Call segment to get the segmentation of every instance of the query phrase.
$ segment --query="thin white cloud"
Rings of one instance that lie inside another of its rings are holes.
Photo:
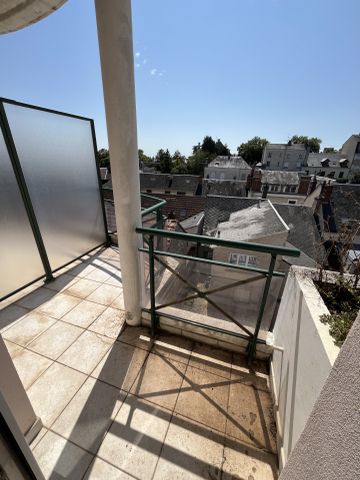
[[[151,70],[150,73],[151,76],[155,76],[157,73],[157,69],[155,68]]]
[[[140,68],[141,64],[137,63],[135,64],[136,68]]]
[[[135,57],[139,58],[141,55],[141,53],[140,52],[136,52],[135,55]]]
[[[146,65],[147,64],[147,60],[146,57],[143,61],[143,64]]]

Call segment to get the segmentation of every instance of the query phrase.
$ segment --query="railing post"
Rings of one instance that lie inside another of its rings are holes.
[[[256,350],[256,345],[259,332],[261,325],[266,304],[273,274],[276,262],[276,254],[271,254],[271,259],[269,268],[264,288],[263,292],[256,325],[254,333],[249,343],[248,347],[248,351],[249,361],[251,362],[255,354]]]
[[[151,321],[151,333],[154,337],[156,330],[156,315],[155,292],[155,272],[154,249],[154,236],[150,234],[148,246],[149,250],[149,268],[150,290],[150,299]]]

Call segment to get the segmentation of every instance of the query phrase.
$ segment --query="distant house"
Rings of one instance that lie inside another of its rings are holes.
[[[262,168],[270,170],[278,170],[301,171],[307,164],[308,151],[305,145],[301,144],[293,144],[290,142],[286,144],[273,144],[269,143],[263,148],[262,163]]]
[[[305,204],[309,206],[313,206],[315,200],[321,189],[319,182],[314,176],[307,175],[300,172],[290,171],[268,170],[254,169],[249,177],[247,188],[249,197],[256,198],[268,198],[273,202],[291,204]]]
[[[304,169],[307,174],[321,176],[325,177],[332,178],[342,181],[343,180],[348,180],[350,168],[349,158],[342,153],[310,153],[308,157],[307,165]]]
[[[175,175],[155,173],[140,173],[140,187],[142,193],[157,194],[165,194],[188,195],[201,195],[201,177],[194,175]]]
[[[203,179],[202,193],[204,196],[211,195],[231,196],[246,197],[246,182],[242,181],[224,180],[219,180]]]
[[[243,158],[239,156],[218,156],[211,162],[207,166],[204,171],[204,178],[211,181],[216,181],[220,182],[225,181],[233,181],[246,183],[247,177],[250,172],[251,172],[251,168]]]
[[[350,167],[350,173],[349,178],[351,179],[355,173],[360,173],[360,134],[353,134],[346,140],[341,149],[341,154],[348,158]]]

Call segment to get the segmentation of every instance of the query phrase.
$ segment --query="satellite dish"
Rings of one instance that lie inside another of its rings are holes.
[[[55,11],[63,5],[66,0],[35,0],[31,1],[17,0],[1,0],[0,5],[0,34],[10,33],[30,25],[44,18]]]

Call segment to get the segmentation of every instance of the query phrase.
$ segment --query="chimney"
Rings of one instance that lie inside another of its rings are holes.
[[[300,194],[307,195],[308,193],[311,180],[311,177],[309,176],[301,176],[299,181],[298,194]]]

